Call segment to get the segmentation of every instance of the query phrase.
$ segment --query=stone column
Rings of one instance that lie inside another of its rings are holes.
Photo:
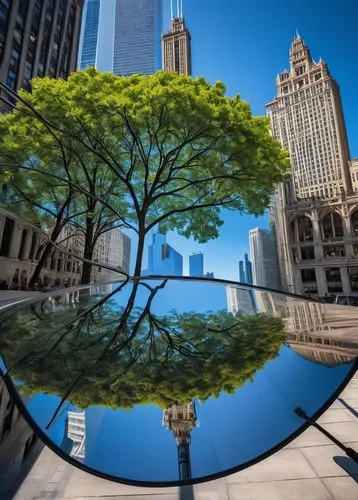
[[[32,236],[33,232],[29,230],[27,230],[26,238],[25,240],[23,256],[23,260],[28,260],[30,256],[31,247],[32,241]]]
[[[343,292],[345,295],[349,295],[351,293],[351,289],[348,271],[347,267],[340,267],[340,271],[342,284],[342,288]]]
[[[344,241],[345,251],[346,257],[350,258],[354,256],[353,244],[352,237],[353,237],[350,218],[348,214],[342,217],[343,222],[344,236]]]
[[[322,260],[323,256],[323,251],[322,240],[319,216],[316,210],[312,210],[312,218],[313,236],[313,240],[315,251],[315,259],[319,261]]]
[[[23,226],[22,224],[16,221],[15,220],[14,224],[10,242],[9,249],[9,253],[8,258],[18,259],[18,255],[21,241]]]
[[[328,291],[327,282],[324,268],[320,266],[316,266],[315,269],[316,276],[317,288],[318,296],[324,296]]]

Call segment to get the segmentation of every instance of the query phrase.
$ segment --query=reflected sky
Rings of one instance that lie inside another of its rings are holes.
[[[72,350],[67,348],[62,325],[92,307],[93,320],[91,330],[75,331],[79,342],[86,338],[82,357],[97,334],[98,350],[110,339],[109,331],[113,331],[124,316],[123,311],[133,298],[133,288],[130,283],[109,302],[102,305],[104,316],[94,307],[104,296],[87,294],[76,297],[67,315],[63,305],[46,317],[47,327],[42,334],[56,341],[57,347],[49,353],[51,364],[47,366],[43,359],[44,351],[37,347],[39,337],[32,338],[39,313],[35,306],[19,312],[2,325],[11,340],[20,318],[25,331],[21,331],[27,353],[33,341],[34,352],[19,362],[22,344],[8,344],[1,336],[0,349],[7,366],[14,365],[9,373],[16,381],[30,415],[56,445],[74,457],[75,444],[69,438],[69,426],[76,433],[75,416],[84,414],[84,427],[77,425],[78,440],[85,440],[83,464],[99,472],[134,481],[167,482],[186,479],[178,469],[178,452],[186,452],[190,458],[187,470],[191,480],[220,473],[254,459],[267,452],[300,428],[304,422],[293,412],[297,406],[304,408],[308,415],[313,415],[327,401],[349,374],[356,356],[355,331],[355,311],[348,307],[312,303],[266,292],[255,292],[256,314],[240,309],[241,291],[234,287],[234,293],[238,293],[237,310],[232,310],[226,284],[169,280],[154,296],[148,313],[156,319],[172,317],[169,312],[175,310],[175,324],[166,319],[158,323],[152,348],[159,351],[152,359],[146,334],[151,324],[144,321],[138,337],[133,339],[133,349],[115,354],[118,379],[124,378],[127,385],[114,385],[110,358],[100,361],[88,376],[113,406],[113,393],[118,387],[123,391],[139,389],[133,395],[135,403],[131,408],[107,407],[87,400],[86,408],[77,408],[71,398],[78,386],[67,391],[82,369]],[[181,350],[170,352],[165,360],[165,371],[152,371],[156,361],[163,354],[160,327],[176,342],[175,333],[180,337],[186,336],[193,346],[209,352],[204,362],[197,360],[197,356]],[[167,392],[167,406],[178,410],[183,403],[195,409],[197,422],[183,415],[170,428],[163,424],[164,396],[159,397],[155,390]],[[153,287],[139,286],[127,323],[132,326],[146,307],[154,287],[163,282],[153,280],[145,282]],[[213,395],[218,388],[207,375],[206,370],[218,370],[217,376],[223,385],[215,397],[195,397],[196,389],[182,383],[194,373],[197,362],[199,373],[197,390],[213,386]],[[56,370],[48,373],[48,394],[44,394],[35,362],[46,367],[57,363],[63,367],[64,384],[52,379]],[[230,367],[230,378],[237,371],[242,372],[237,387],[229,388],[228,378],[222,377],[226,366]],[[296,345],[306,335],[306,344],[316,354],[305,356],[295,351]],[[111,327],[104,337],[101,320],[114,311]],[[184,400],[170,400],[168,390],[179,385]],[[312,321],[297,328],[297,316],[306,310],[313,314],[303,314]],[[180,321],[191,312],[195,321],[183,327]],[[142,383],[148,384],[149,395],[138,399]],[[276,340],[273,350],[268,348],[268,335]],[[137,364],[143,371],[140,377],[136,371]],[[203,316],[208,325],[197,322]],[[166,373],[170,374],[170,380],[162,381]],[[129,365],[122,371],[124,358]],[[79,390],[90,390],[84,383]],[[135,377],[132,385],[128,385],[131,376]],[[111,377],[102,376],[107,369]],[[256,361],[254,370],[247,370]],[[213,358],[220,361],[211,365]],[[16,377],[22,375],[21,383]],[[26,392],[31,387],[31,396]]]

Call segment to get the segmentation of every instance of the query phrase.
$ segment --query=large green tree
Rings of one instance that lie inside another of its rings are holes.
[[[138,248],[134,275],[140,275],[145,237],[156,225],[162,230],[174,229],[186,237],[193,236],[199,243],[217,237],[222,220],[219,213],[222,208],[259,215],[265,211],[275,184],[283,179],[289,166],[287,154],[270,134],[268,119],[253,116],[247,103],[238,96],[227,97],[222,82],[211,85],[203,78],[193,78],[168,72],[159,72],[150,76],[119,77],[108,73],[101,73],[93,69],[72,74],[67,81],[46,78],[33,80],[31,93],[21,91],[18,103],[11,113],[1,117],[1,162],[4,168],[19,168],[13,153],[22,149],[29,156],[35,156],[48,165],[50,153],[63,158],[62,165],[54,175],[69,182],[71,186],[94,202],[103,202],[97,188],[97,179],[104,175],[109,185],[118,182],[115,196],[105,200],[105,205],[121,222],[138,233]],[[69,157],[74,164],[73,168],[64,168]]]

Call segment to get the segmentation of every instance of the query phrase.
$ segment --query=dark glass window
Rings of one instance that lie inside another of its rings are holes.
[[[301,272],[302,282],[305,283],[312,282],[316,282],[316,278],[315,269],[302,269]]]
[[[9,255],[10,245],[13,231],[14,227],[14,220],[6,217],[3,233],[0,250],[0,255],[6,257],[10,256]]]
[[[8,23],[10,8],[10,0],[0,0],[0,61],[1,63],[3,52],[3,51],[6,39]]]
[[[336,213],[329,213],[323,218],[322,223],[323,238],[327,239],[332,238],[338,238],[343,237],[343,227],[342,218]]]
[[[18,257],[19,260],[23,260],[24,258],[25,247],[28,231],[25,229],[23,229],[22,234],[21,240]]]

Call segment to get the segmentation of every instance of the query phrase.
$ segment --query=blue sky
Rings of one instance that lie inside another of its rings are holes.
[[[310,48],[314,61],[322,57],[329,65],[331,73],[340,85],[352,158],[358,155],[358,103],[357,94],[358,70],[358,44],[355,34],[358,15],[358,2],[354,0],[345,0],[344,9],[341,0],[328,0],[322,4],[322,0],[278,0],[271,2],[264,0],[252,0],[246,3],[235,0],[190,0],[183,0],[184,16],[192,38],[192,76],[203,76],[211,82],[220,80],[225,83],[228,95],[238,94],[250,103],[253,113],[257,115],[265,115],[265,105],[276,95],[275,80],[277,73],[289,66],[289,48],[297,29]],[[220,230],[220,237],[203,245],[180,237],[174,233],[169,233],[166,241],[184,256],[184,274],[188,273],[188,255],[194,251],[202,251],[204,255],[204,272],[213,270],[217,278],[238,279],[238,262],[248,250],[248,230],[255,227],[268,228],[268,216],[257,218],[226,212],[225,224]],[[168,28],[170,15],[170,0],[163,0],[163,31]],[[147,263],[145,256],[144,269]]]

